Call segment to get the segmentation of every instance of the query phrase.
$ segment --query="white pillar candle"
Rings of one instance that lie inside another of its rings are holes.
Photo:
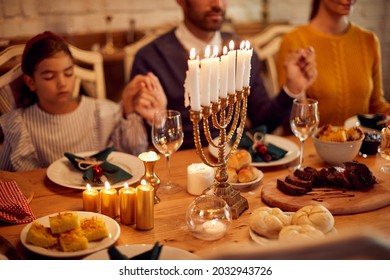
[[[245,53],[244,49],[245,45],[245,41],[242,41],[240,45],[240,49],[237,50],[237,59],[236,78],[236,83],[235,87],[237,91],[238,91],[242,90],[243,86],[243,80],[244,70],[245,64],[244,66],[245,60]]]
[[[220,78],[219,97],[222,98],[226,98],[227,96],[228,70],[228,62],[229,58],[227,54],[227,48],[225,45],[223,48],[223,53],[220,60]]]
[[[190,52],[190,58],[188,61],[188,69],[187,76],[185,84],[186,84],[187,89],[186,89],[190,96],[190,100],[191,110],[198,111],[200,111],[200,103],[199,82],[199,60],[196,56],[196,53],[194,48],[192,48]]]
[[[235,77],[236,57],[236,50],[234,50],[234,41],[230,41],[229,46],[230,51],[228,53],[229,60],[228,73],[228,93],[231,94],[235,94]]]
[[[187,192],[193,195],[201,195],[205,189],[209,187],[213,184],[214,180],[214,169],[211,167],[202,163],[196,163],[189,165],[187,168]]]
[[[251,62],[251,58],[253,53],[253,49],[250,49],[250,45],[249,41],[246,41],[245,50],[245,63],[243,81],[243,85],[244,87],[248,87],[250,84],[250,80]]]
[[[211,59],[211,72],[210,91],[210,101],[213,102],[218,102],[219,90],[219,66],[218,47],[214,46],[213,52],[213,56]]]
[[[210,106],[210,91],[211,71],[211,61],[210,56],[211,52],[209,44],[206,48],[204,57],[201,61],[201,67],[200,71],[201,75],[201,88],[200,101],[202,106]]]

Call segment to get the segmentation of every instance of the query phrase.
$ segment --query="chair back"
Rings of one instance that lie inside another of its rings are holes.
[[[276,59],[279,49],[283,35],[288,32],[295,28],[294,26],[285,24],[281,25],[277,25],[271,26],[267,28],[262,32],[252,37],[251,40],[252,45],[260,60],[264,63],[265,67],[264,72],[262,73],[265,85],[270,95],[276,95],[279,91],[278,80],[278,76],[276,64]]]
[[[173,28],[176,25],[170,24],[168,24],[161,27],[154,29],[150,30],[144,37],[139,40],[124,47],[125,56],[124,61],[124,79],[127,84],[130,80],[131,71],[134,60],[134,58],[139,49],[141,49],[141,48],[155,39],[159,36]]]

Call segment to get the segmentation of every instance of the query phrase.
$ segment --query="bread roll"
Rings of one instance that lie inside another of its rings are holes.
[[[231,157],[227,163],[227,167],[229,167],[233,168],[237,171],[244,167],[249,166],[252,161],[251,155],[250,154],[247,150],[241,149],[242,150],[237,150]]]
[[[237,183],[238,181],[238,177],[237,172],[234,168],[228,167],[227,170],[228,175],[228,179],[227,182],[230,183]]]
[[[282,241],[292,241],[307,240],[311,240],[325,237],[324,233],[321,231],[310,225],[306,224],[302,225],[289,225],[282,228],[279,234],[279,240]]]
[[[277,239],[279,235],[280,230],[285,226],[289,225],[292,218],[278,208],[260,207],[255,210],[250,216],[249,223],[251,229],[258,234],[268,238]]]
[[[333,229],[334,225],[334,218],[327,208],[320,204],[315,205],[308,205],[303,207],[293,214],[291,224],[296,225],[302,225],[307,224],[312,226],[320,230],[324,233],[328,233]]]
[[[243,168],[238,171],[238,182],[241,183],[246,183],[254,180],[258,177],[258,173],[259,173],[256,167],[250,166],[248,166]]]

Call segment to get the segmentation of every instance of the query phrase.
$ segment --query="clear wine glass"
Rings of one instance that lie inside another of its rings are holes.
[[[305,98],[300,99],[295,99],[293,102],[290,118],[290,123],[291,129],[294,134],[300,141],[300,155],[299,164],[292,169],[303,169],[303,153],[304,141],[313,134],[319,123],[318,101],[313,99]]]
[[[390,125],[388,126],[383,128],[381,132],[381,143],[378,150],[381,157],[387,160],[390,160]],[[384,173],[390,174],[390,163],[386,163],[388,164],[385,164],[380,167],[380,171]]]
[[[170,161],[171,155],[179,149],[183,142],[183,138],[184,136],[183,132],[181,116],[180,112],[172,110],[165,110],[154,113],[154,116],[152,128],[152,141],[155,148],[166,157],[166,160],[168,172],[168,181],[160,185],[158,192],[161,193],[170,194],[178,192],[182,190],[180,186],[171,182],[171,178]]]

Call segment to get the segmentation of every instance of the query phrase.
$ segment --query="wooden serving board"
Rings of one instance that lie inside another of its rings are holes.
[[[31,187],[31,183],[29,182],[27,178],[23,177],[19,174],[19,176],[17,173],[4,171],[0,171],[0,180],[2,180],[6,182],[15,180],[20,190],[26,198],[29,203],[30,203],[34,195],[34,193]]]
[[[296,211],[306,205],[321,204],[327,208],[333,215],[341,215],[359,213],[365,212],[380,208],[385,206],[390,205],[390,179],[388,174],[381,173],[375,175],[379,182],[378,184],[375,184],[373,188],[367,191],[355,191],[332,188],[315,188],[310,192],[301,196],[291,196],[283,193],[277,189],[276,181],[271,181],[264,185],[261,191],[261,197],[264,202],[270,206],[279,208],[284,211]],[[283,181],[284,177],[279,179]]]

